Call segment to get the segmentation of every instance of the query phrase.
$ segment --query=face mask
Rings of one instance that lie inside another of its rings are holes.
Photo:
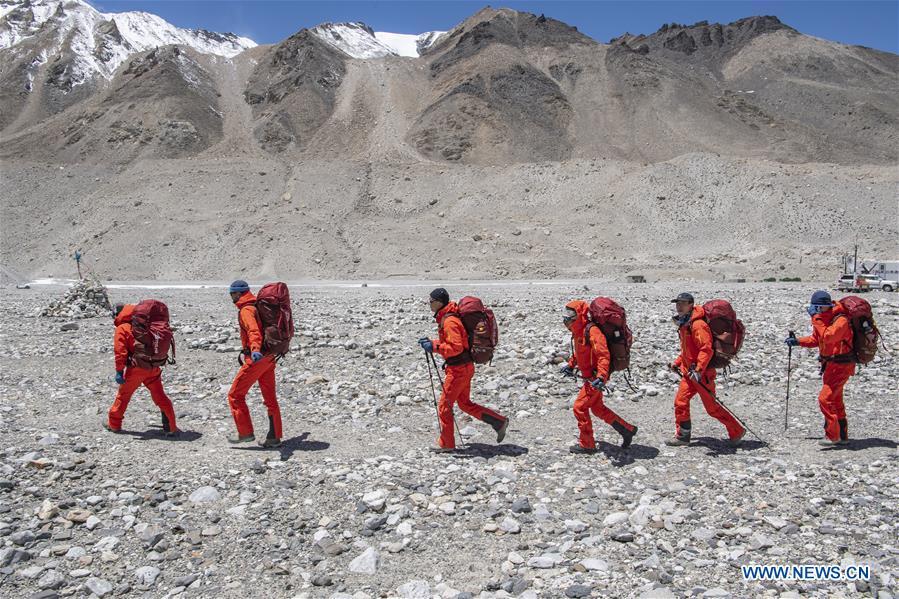
[[[566,307],[563,316],[563,324],[568,325],[572,323],[577,318],[577,314],[575,310]]]
[[[679,326],[684,326],[689,322],[691,314],[687,313],[689,314],[679,315],[675,314],[672,318],[673,322]]]
[[[827,305],[820,305],[814,304],[808,306],[807,311],[810,316],[814,316],[821,313],[825,312],[831,309],[831,306]]]

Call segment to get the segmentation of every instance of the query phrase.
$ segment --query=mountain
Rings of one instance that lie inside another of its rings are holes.
[[[27,0],[23,2],[0,3],[0,98],[5,108],[0,117],[0,128],[10,127],[23,112],[33,122],[65,110],[105,88],[121,64],[134,54],[173,44],[183,45],[199,52],[231,57],[256,44],[251,40],[231,34],[220,34],[200,29],[194,30],[178,28],[152,14],[140,12],[101,13],[82,0]]]
[[[326,24],[299,31],[279,43],[253,47],[228,35],[181,31],[185,41],[163,45],[162,26],[140,46],[123,19],[73,1],[2,4],[0,64],[0,208],[5,226],[0,247],[1,272],[59,274],[74,248],[82,247],[106,276],[135,279],[384,277],[557,277],[616,276],[632,272],[696,278],[818,276],[835,268],[847,239],[855,238],[875,255],[894,253],[899,217],[895,200],[899,113],[899,56],[808,36],[772,16],[754,16],[728,23],[665,24],[652,34],[625,34],[603,44],[548,16],[487,7],[447,31],[413,36],[379,33],[360,23]]]
[[[364,59],[391,56],[418,57],[428,49],[443,32],[434,31],[416,35],[375,32],[363,22],[353,23],[327,23],[314,27],[310,31],[325,42],[341,51],[351,58]]]

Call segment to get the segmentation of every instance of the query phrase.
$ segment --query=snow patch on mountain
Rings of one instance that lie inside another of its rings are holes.
[[[229,33],[222,34],[199,29],[181,29],[154,15],[142,12],[102,13],[82,0],[26,0],[17,2],[0,2],[0,50],[14,49],[27,40],[39,37],[44,55],[58,56],[71,52],[71,72],[66,74],[72,85],[77,85],[97,75],[109,80],[121,64],[132,54],[171,44],[178,44],[190,47],[199,52],[230,57],[256,45],[252,40]]]
[[[310,31],[325,42],[353,58],[366,59],[390,56],[418,57],[426,49],[444,32],[437,31],[420,34],[400,34],[385,32],[374,32],[367,24],[360,22],[351,23],[325,23],[311,29]]]
[[[324,23],[309,30],[323,41],[353,58],[377,58],[386,56],[397,55],[393,49],[377,39],[372,29],[364,23],[356,22],[352,23]]]
[[[375,32],[374,35],[380,42],[394,50],[397,55],[407,57],[419,57],[429,47],[435,42],[437,38],[445,32],[441,31],[433,31],[420,34],[400,34],[385,32]]]

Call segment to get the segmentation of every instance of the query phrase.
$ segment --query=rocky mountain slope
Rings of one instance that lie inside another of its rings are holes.
[[[831,271],[854,236],[873,253],[895,253],[899,56],[805,36],[773,17],[753,17],[726,24],[666,25],[650,35],[624,35],[604,45],[549,17],[487,7],[445,33],[390,39],[362,24],[327,24],[298,32],[282,42],[235,53],[236,37],[180,32],[195,41],[123,54],[122,46],[85,81],[61,86],[53,73],[73,73],[75,28],[86,5],[70,0],[46,17],[46,3],[5,5],[0,21],[0,95],[11,101],[0,124],[4,218],[12,224],[1,243],[4,267],[28,275],[57,271],[76,245],[103,254],[105,273],[118,277],[219,277],[237,271],[265,276],[609,276],[637,270],[705,277],[810,275]],[[107,17],[91,20],[95,43],[88,54],[99,62],[109,22],[126,38],[124,20]],[[250,256],[234,238],[257,247]],[[137,246],[129,230],[141,227]],[[160,214],[163,223],[139,215]],[[25,86],[33,62],[33,85]]]
[[[138,53],[173,44],[182,45],[203,53],[231,57],[256,44],[251,40],[231,34],[221,34],[203,30],[180,29],[152,14],[140,12],[101,13],[82,0],[27,0],[23,2],[0,2],[0,100],[5,105],[0,120],[0,128],[17,128],[17,123],[41,123],[49,116],[101,94],[121,64]]]

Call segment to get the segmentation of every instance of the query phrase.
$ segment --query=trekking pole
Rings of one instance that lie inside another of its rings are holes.
[[[708,393],[716,403],[735,419],[741,426],[755,437],[766,446],[770,447],[767,442],[763,439],[750,428],[731,410],[727,406],[721,402],[715,394],[703,384],[701,381],[694,381],[697,385]],[[688,378],[686,374],[682,373],[682,377],[686,379]]]
[[[793,346],[788,344],[788,368],[786,388],[785,414],[784,419],[784,431],[786,432],[788,428],[788,415],[790,391],[791,369],[791,358]],[[795,338],[795,334],[793,330],[789,330],[789,338]]]
[[[445,388],[443,380],[440,374],[439,368],[436,362],[436,359],[433,355],[433,353],[428,353],[429,358],[432,362],[443,392],[445,395]],[[459,437],[460,442],[463,447],[467,447],[456,419],[454,412],[451,407],[451,411],[455,430]],[[439,418],[439,411],[438,416]]]
[[[439,416],[439,411],[437,403],[436,393],[433,380],[433,376],[431,368],[431,363],[428,357],[427,352],[425,352],[426,363],[428,368],[430,382],[431,384],[433,405],[437,416],[438,432],[440,434],[442,434],[442,428]]]

